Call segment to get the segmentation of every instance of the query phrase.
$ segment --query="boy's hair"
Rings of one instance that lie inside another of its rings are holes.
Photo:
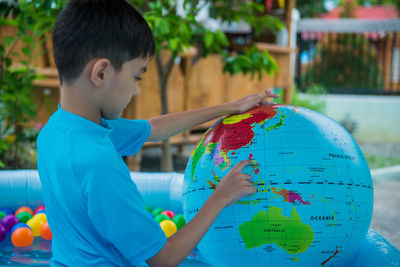
[[[108,58],[117,72],[122,68],[123,63],[138,57],[154,56],[155,50],[155,41],[151,30],[147,23],[137,10],[124,0],[71,0],[60,13],[57,18],[53,31],[53,36],[54,58],[59,74],[61,83],[64,81],[71,81],[79,77],[84,68],[89,61],[95,58]]]

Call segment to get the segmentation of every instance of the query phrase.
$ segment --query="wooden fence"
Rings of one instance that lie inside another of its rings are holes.
[[[179,61],[175,63],[168,82],[168,95],[170,112],[177,112],[225,103],[229,101],[235,100],[250,94],[258,93],[263,90],[273,88],[282,88],[285,102],[290,102],[292,82],[291,78],[290,55],[297,50],[266,43],[258,43],[259,48],[268,51],[277,62],[280,71],[273,76],[265,76],[259,81],[256,75],[253,80],[250,75],[241,75],[231,76],[222,72],[223,66],[219,55],[211,55],[206,58],[202,58],[193,63],[196,51],[192,49],[180,54]],[[60,101],[59,80],[53,57],[52,43],[50,38],[36,51],[41,54],[31,63],[43,77],[34,82],[34,90],[37,116],[36,120],[31,122],[32,125],[39,123],[46,124],[51,114],[55,112]],[[157,70],[155,60],[152,59],[139,85],[140,91],[139,95],[133,98],[121,116],[129,119],[148,119],[161,113]],[[172,138],[170,143],[182,145],[197,142],[199,135],[186,133]],[[140,165],[140,156],[135,158],[129,157],[127,161],[129,167],[133,170],[138,170]],[[0,30],[0,41],[2,36],[15,36],[15,29],[3,26]],[[215,122],[211,121],[196,128],[195,131],[203,132]],[[16,51],[22,49],[22,44],[17,44]]]

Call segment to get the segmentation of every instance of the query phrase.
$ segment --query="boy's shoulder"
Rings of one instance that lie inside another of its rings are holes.
[[[86,162],[92,160],[93,162],[93,158],[107,160],[109,160],[112,155],[116,153],[115,148],[109,139],[94,136],[78,130],[61,127],[53,121],[51,119],[43,128],[39,134],[37,141],[38,151],[42,150],[43,152],[50,153],[53,155],[62,154],[66,157],[69,156]]]

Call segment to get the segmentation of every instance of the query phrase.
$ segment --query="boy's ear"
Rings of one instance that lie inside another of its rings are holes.
[[[106,58],[102,58],[95,61],[91,69],[90,75],[90,79],[92,83],[96,86],[102,86],[106,78],[111,74],[111,70],[112,66],[110,61]]]

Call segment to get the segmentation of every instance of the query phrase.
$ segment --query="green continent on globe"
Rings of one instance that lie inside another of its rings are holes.
[[[280,248],[285,250],[289,254],[297,254],[305,252],[312,243],[314,239],[314,233],[310,225],[303,224],[298,213],[296,211],[294,207],[292,209],[290,219],[280,213],[283,208],[271,207],[266,211],[268,212],[262,211],[258,212],[250,221],[244,223],[239,226],[239,232],[246,245],[246,249],[250,249],[256,247],[266,244],[275,244]]]

